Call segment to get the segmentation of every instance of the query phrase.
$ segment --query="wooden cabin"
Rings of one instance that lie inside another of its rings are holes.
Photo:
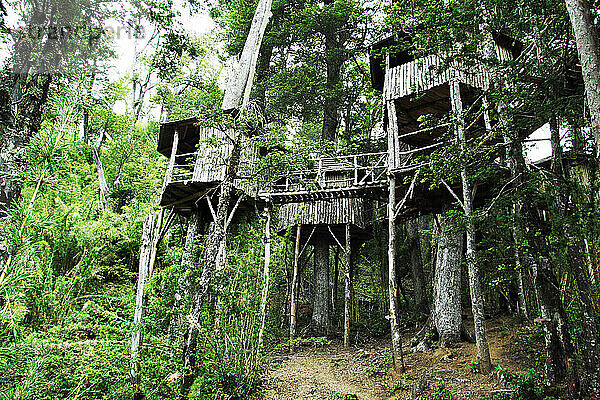
[[[269,190],[269,195],[272,202],[282,204],[279,211],[279,224],[276,231],[282,236],[287,236],[290,227],[301,225],[301,242],[311,244],[322,241],[335,246],[345,242],[345,228],[349,223],[351,240],[354,244],[362,243],[371,237],[370,221],[373,199],[383,198],[385,194],[385,157],[386,153],[371,153],[367,154],[346,156],[318,156],[313,159],[312,168],[290,173],[277,181]],[[370,167],[365,163],[371,162]]]
[[[404,33],[381,41],[373,46],[370,62],[372,86],[382,91],[384,104],[384,127],[388,135],[388,171],[396,177],[397,198],[402,199],[409,190],[411,178],[419,168],[427,166],[426,156],[452,139],[452,124],[443,121],[451,111],[450,86],[451,81],[458,81],[463,108],[466,112],[467,137],[485,137],[491,121],[475,111],[482,107],[482,93],[489,89],[491,78],[489,71],[481,64],[456,61],[445,61],[436,54],[415,58],[411,52],[410,37]],[[412,189],[402,211],[398,216],[399,220],[408,219],[424,213],[439,212],[455,201],[446,187],[432,189],[428,183],[417,183]],[[501,33],[494,33],[495,48],[499,61],[510,61],[519,55],[522,47],[520,43]],[[476,202],[490,196],[494,186],[479,181]],[[460,182],[449,182],[455,193],[461,193]],[[500,138],[490,135],[484,145],[496,144]]]
[[[209,195],[219,195],[215,190],[225,177],[228,160],[232,150],[232,145],[226,132],[213,128],[199,126],[196,117],[180,120],[161,123],[157,151],[169,159],[161,194],[160,205],[167,208],[172,208],[178,213],[187,215],[194,209],[203,210],[202,215],[210,221],[211,215],[207,201],[202,199]],[[258,199],[258,187],[257,180],[251,177],[255,163],[258,158],[258,150],[251,141],[244,141],[238,176],[234,184],[246,197],[240,206],[241,210],[251,208]]]

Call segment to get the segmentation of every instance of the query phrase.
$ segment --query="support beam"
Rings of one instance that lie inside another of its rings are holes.
[[[345,224],[345,235],[346,239],[345,248],[345,285],[344,308],[344,346],[349,348],[350,344],[350,309],[351,277],[352,262],[351,251],[351,239],[350,224]]]
[[[479,368],[482,373],[489,373],[491,370],[491,363],[484,316],[483,297],[479,277],[479,271],[475,256],[475,228],[473,220],[473,210],[472,187],[466,166],[463,165],[461,172],[463,195],[463,206],[466,219],[466,254],[469,277],[469,281],[471,300],[471,306],[474,320],[474,324],[477,352],[477,359],[479,363]],[[460,84],[458,79],[453,79],[450,84],[450,98],[455,121],[456,138],[464,155],[467,145],[465,131],[465,126],[460,88]]]
[[[144,398],[144,394],[141,390],[141,382],[140,349],[143,344],[143,333],[141,327],[144,315],[144,311],[147,301],[147,297],[144,293],[145,285],[152,275],[157,249],[159,243],[164,209],[156,213],[151,213],[145,219],[142,232],[138,279],[136,293],[136,299],[134,315],[130,357],[130,381],[133,388],[134,396],[135,400]]]
[[[404,363],[402,349],[402,342],[398,320],[398,292],[396,278],[397,274],[396,267],[396,240],[395,217],[396,196],[395,185],[395,177],[392,173],[389,177],[388,223],[388,285],[389,307],[389,317],[392,340],[393,363],[394,369],[398,372],[404,372]]]
[[[266,316],[266,306],[268,297],[270,277],[271,242],[271,208],[268,204],[265,208],[266,219],[265,226],[265,251],[264,260],[263,281],[263,285],[261,299],[261,322],[258,339],[258,347],[259,351],[262,351],[264,333]]]
[[[297,309],[298,283],[298,272],[300,253],[300,244],[301,226],[299,223],[296,227],[296,234],[292,280],[290,302],[291,303],[290,310],[290,352],[294,352],[295,346],[294,341],[296,333],[296,325],[297,321],[296,316]]]

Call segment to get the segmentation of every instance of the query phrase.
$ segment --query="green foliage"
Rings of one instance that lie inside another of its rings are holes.
[[[451,390],[447,388],[445,382],[441,379],[431,391],[423,396],[422,399],[427,400],[455,400]]]
[[[469,370],[473,373],[479,373],[480,371],[480,367],[478,362],[474,361],[470,361],[468,364]]]
[[[399,391],[409,390],[410,389],[410,385],[408,380],[403,378],[402,379],[398,379],[391,382],[390,382],[386,388],[387,393],[391,395],[392,395]]]
[[[545,398],[541,385],[541,379],[533,369],[523,373],[517,373],[508,368],[504,368],[497,366],[495,372],[498,376],[498,380],[515,391],[507,397],[511,400],[540,400]]]
[[[538,326],[527,326],[522,329],[518,330],[511,344],[511,353],[523,360],[527,360],[530,366],[537,370],[543,370],[545,362],[545,356],[543,350],[544,339],[542,327]]]

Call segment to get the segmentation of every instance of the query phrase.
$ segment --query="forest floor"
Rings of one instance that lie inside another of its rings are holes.
[[[302,347],[291,356],[283,353],[270,356],[263,382],[264,400],[301,400],[355,399],[364,400],[395,399],[412,398],[411,390],[425,393],[435,391],[443,380],[446,388],[452,392],[454,399],[491,399],[493,394],[503,390],[495,374],[484,375],[472,371],[472,362],[475,358],[476,349],[473,343],[460,343],[449,349],[436,348],[425,352],[414,353],[404,347],[406,372],[403,376],[394,375],[390,368],[391,353],[389,339],[372,341],[363,345],[345,348],[339,343],[328,344],[322,347]],[[508,320],[495,320],[487,323],[492,363],[516,371],[523,371],[531,367],[531,361],[518,349],[517,330],[521,334],[528,329],[512,325]],[[406,332],[402,342],[407,343],[415,332]],[[343,397],[343,395],[356,395],[351,397]]]

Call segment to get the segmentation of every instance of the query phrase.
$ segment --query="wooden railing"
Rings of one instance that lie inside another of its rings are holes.
[[[355,188],[386,185],[386,177],[388,152],[376,152],[351,155],[322,156],[311,159],[313,167],[294,170],[277,178],[270,188],[269,193],[290,193],[302,191],[329,190],[334,190],[342,188]]]
[[[195,163],[197,153],[184,153],[175,155],[175,160],[172,171],[169,183],[177,183],[190,181],[193,179]]]

